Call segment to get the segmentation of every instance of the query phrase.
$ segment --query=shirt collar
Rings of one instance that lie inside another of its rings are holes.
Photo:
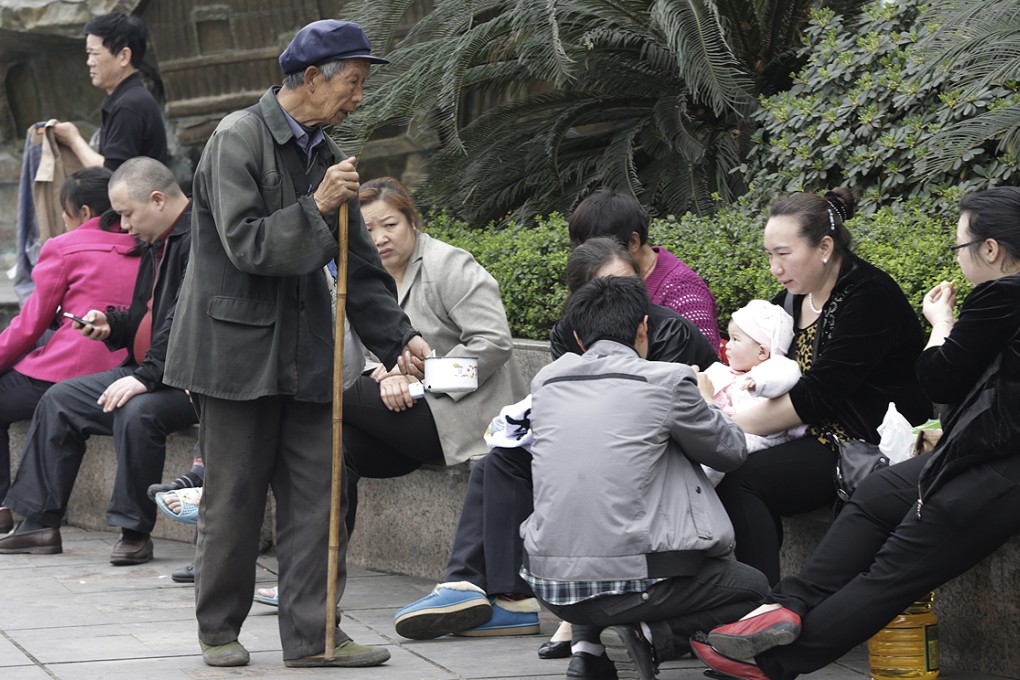
[[[301,149],[305,152],[306,156],[310,156],[313,149],[324,140],[324,135],[321,128],[310,128],[301,124],[289,114],[286,110],[280,107],[294,135],[296,141]]]

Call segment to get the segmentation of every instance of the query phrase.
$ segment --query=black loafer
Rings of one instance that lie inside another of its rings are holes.
[[[538,650],[538,657],[542,659],[556,659],[567,658],[571,656],[571,641],[567,640],[558,642],[548,641],[542,644]]]
[[[601,656],[597,656],[583,652],[573,653],[565,676],[572,680],[617,680],[618,676],[614,664],[604,652]]]
[[[180,569],[178,569],[172,572],[171,577],[172,581],[178,583],[194,583],[195,579],[194,568],[194,564],[190,564]]]

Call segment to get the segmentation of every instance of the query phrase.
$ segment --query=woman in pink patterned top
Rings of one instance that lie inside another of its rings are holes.
[[[571,242],[574,247],[594,236],[611,236],[628,249],[638,264],[652,303],[670,308],[694,323],[717,350],[720,346],[716,303],[708,286],[693,270],[664,248],[651,246],[647,243],[649,218],[637,200],[630,196],[602,187],[580,202],[567,221]]]

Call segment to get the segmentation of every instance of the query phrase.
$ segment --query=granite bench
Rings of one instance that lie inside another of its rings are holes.
[[[416,576],[441,581],[459,516],[470,470],[470,463],[450,467],[426,466],[405,477],[381,480],[364,479],[360,482],[358,527],[349,547],[349,563],[375,570]],[[1020,679],[1020,645],[1015,644],[1020,627],[1020,537],[1015,537],[971,570],[937,591],[936,608],[939,615],[941,655],[944,666]],[[68,510],[68,521],[73,525],[96,530],[106,530],[105,511],[112,483],[114,454],[110,437],[92,437]],[[784,519],[783,573],[795,572],[818,543],[828,524],[829,512],[821,511]],[[169,480],[190,468],[197,427],[169,437],[164,479]],[[547,342],[515,341],[515,355],[529,379],[549,359]],[[194,529],[160,516],[154,531],[155,536],[191,542]],[[11,449],[15,464],[20,456],[28,423],[18,423],[11,427]],[[273,549],[273,524],[271,497],[263,530],[263,548]]]

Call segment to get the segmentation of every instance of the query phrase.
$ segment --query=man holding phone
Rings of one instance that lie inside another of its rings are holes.
[[[152,559],[153,551],[150,536],[157,511],[146,495],[147,486],[161,481],[166,435],[198,421],[186,392],[163,384],[163,370],[173,311],[190,252],[190,203],[165,165],[150,158],[138,157],[125,162],[110,178],[109,192],[112,209],[120,214],[122,228],[138,239],[141,262],[130,309],[111,311],[90,310],[81,317],[66,313],[85,337],[105,342],[111,350],[129,349],[128,359],[120,366],[104,372],[57,383],[44,394],[32,419],[19,472],[4,504],[26,518],[12,534],[0,539],[0,554],[19,553],[53,554],[63,551],[59,529],[90,434],[113,435],[118,467],[108,513],[109,524],[121,527],[122,534],[110,558],[114,565],[142,564]]]

